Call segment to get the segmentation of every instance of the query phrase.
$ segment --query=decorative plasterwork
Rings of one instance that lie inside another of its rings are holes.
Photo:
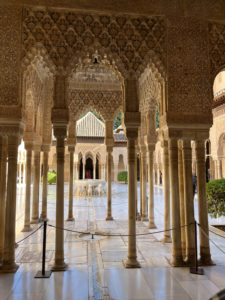
[[[161,17],[112,16],[105,14],[106,15],[81,14],[73,12],[57,11],[34,10],[30,8],[25,8],[23,15],[23,57],[37,43],[41,43],[46,49],[51,59],[56,66],[62,65],[66,67],[74,56],[78,56],[78,52],[88,53],[92,49],[102,48],[105,54],[113,58],[124,77],[132,74],[141,73],[148,62],[153,62],[163,74],[166,54],[165,47],[165,20]]]

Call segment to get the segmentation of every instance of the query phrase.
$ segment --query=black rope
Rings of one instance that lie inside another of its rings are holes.
[[[76,231],[71,229],[61,227],[55,226],[51,224],[47,224],[47,226],[55,228],[61,230],[63,230],[76,233],[83,234],[92,234],[89,232]]]

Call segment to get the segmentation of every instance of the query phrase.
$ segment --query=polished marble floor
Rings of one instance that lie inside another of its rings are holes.
[[[31,300],[72,299],[110,299],[121,300],[130,299],[134,300],[167,299],[176,300],[197,299],[202,300],[207,299],[225,287],[225,255],[211,243],[212,258],[217,265],[204,268],[205,276],[191,275],[188,268],[172,268],[168,262],[170,258],[171,244],[164,244],[160,241],[163,235],[162,233],[137,236],[138,259],[141,264],[141,269],[124,269],[123,262],[127,254],[127,237],[118,236],[101,238],[94,236],[93,240],[89,237],[72,232],[65,232],[65,261],[69,266],[68,271],[52,273],[50,279],[34,279],[36,272],[41,269],[42,241],[42,230],[40,230],[18,245],[16,252],[16,260],[20,267],[16,274],[0,274],[0,300],[11,299],[20,300],[33,299]],[[83,232],[85,231],[123,234],[127,234],[127,212],[128,208],[127,197],[127,185],[119,184],[113,184],[112,203],[112,213],[114,221],[105,222],[106,208],[106,197],[82,198],[74,198],[74,209],[75,222],[65,222],[65,228]],[[147,229],[147,222],[137,222],[137,233],[148,233],[163,229],[163,190],[155,186],[155,215],[157,230],[151,230]],[[24,198],[25,190],[23,186],[17,186],[17,215],[16,242],[25,237],[29,233],[22,233],[24,214]],[[46,255],[47,269],[54,261],[54,249],[55,229],[48,226],[47,235],[47,251]],[[48,187],[48,212],[49,224],[55,225],[55,186]],[[225,251],[225,239],[211,233],[210,238]],[[65,185],[65,220],[68,212],[68,185]],[[225,220],[210,220],[210,222],[218,223]],[[195,208],[197,212],[197,199],[195,199]],[[34,230],[40,225],[33,225]]]

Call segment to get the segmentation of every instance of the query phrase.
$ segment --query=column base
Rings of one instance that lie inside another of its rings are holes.
[[[172,241],[171,237],[167,236],[164,236],[161,240],[161,242],[166,243],[171,243]]]
[[[151,229],[156,229],[157,228],[155,224],[151,222],[148,224],[148,228]]]
[[[2,265],[0,268],[0,273],[16,273],[17,269],[18,270],[19,267],[20,266],[15,263],[8,264],[4,264],[4,261]]]
[[[38,224],[40,222],[39,218],[34,218],[36,219],[32,219],[30,222],[30,224]]]
[[[141,266],[139,262],[138,262],[136,257],[132,258],[130,258],[128,257],[123,263],[126,269],[127,268],[141,268]]]
[[[69,222],[70,221],[75,221],[75,218],[73,217],[69,217],[65,220]]]
[[[141,216],[141,221],[149,221],[148,217],[146,216]]]
[[[183,261],[183,257],[181,256],[177,256],[179,257],[172,257],[171,261],[170,259],[170,264],[174,267],[181,267],[185,266],[185,262]]]
[[[31,229],[30,225],[25,225],[23,229],[22,228],[21,232],[28,232],[32,231],[32,227]]]
[[[141,221],[141,215],[138,213],[136,216],[136,221]]]
[[[107,221],[114,220],[112,216],[108,216],[104,219]]]
[[[191,256],[186,257],[184,261],[186,266],[193,267],[195,264],[195,255],[189,255]]]
[[[199,265],[202,266],[208,266],[217,265],[212,261],[211,256],[212,255],[201,255],[200,259],[198,261]]]
[[[61,262],[57,262],[56,264],[56,261],[52,267],[51,266],[51,271],[53,272],[62,271],[66,271],[68,269],[68,265],[63,261]]]

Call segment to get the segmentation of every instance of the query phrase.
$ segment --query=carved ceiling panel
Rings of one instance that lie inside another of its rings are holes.
[[[128,74],[133,74],[141,70],[150,58],[162,73],[163,72],[166,59],[165,38],[166,31],[164,18],[160,17],[144,17],[120,16],[81,14],[73,12],[57,11],[33,10],[26,7],[23,14],[23,57],[37,43],[43,44],[56,66],[62,65],[65,67],[74,56],[79,52],[87,52],[92,47],[105,49],[104,51],[110,53],[115,59],[119,59],[121,65],[121,69],[126,70]]]

